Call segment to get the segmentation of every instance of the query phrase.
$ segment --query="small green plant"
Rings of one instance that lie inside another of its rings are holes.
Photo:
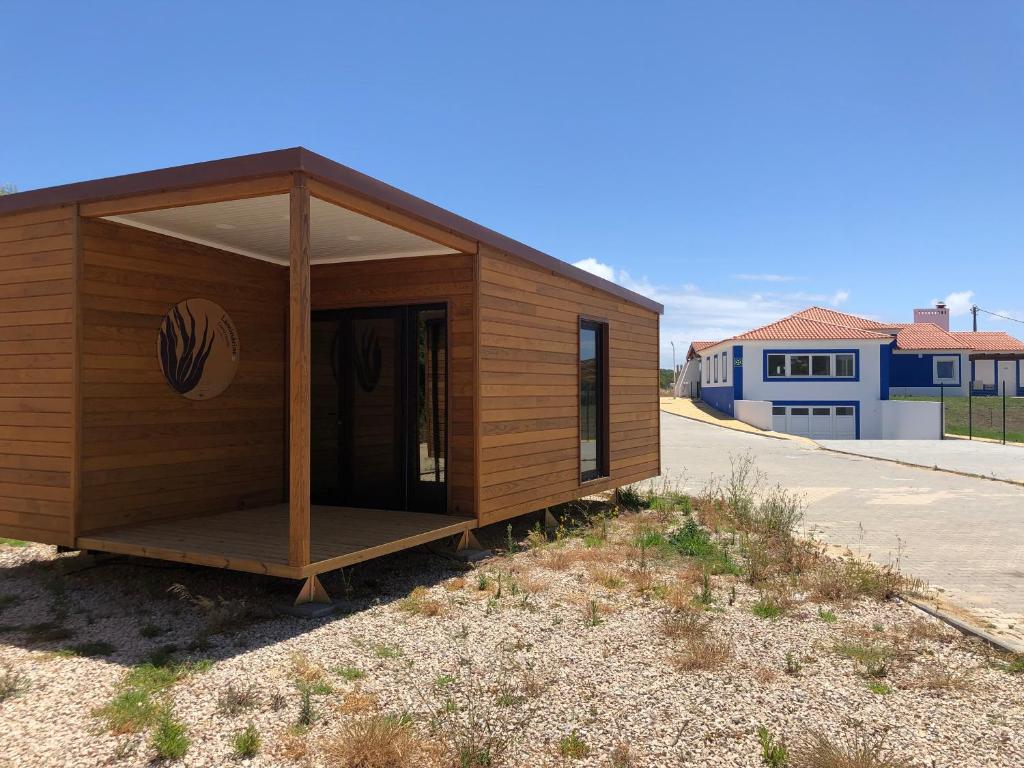
[[[187,735],[187,730],[184,724],[174,718],[173,714],[168,708],[160,713],[151,741],[151,745],[159,757],[166,760],[174,760],[182,758],[186,753],[190,745],[190,740]]]
[[[516,554],[519,550],[518,543],[515,539],[513,533],[513,528],[510,522],[506,528],[506,554],[510,556]]]
[[[736,589],[734,584],[730,588],[728,603],[729,606],[734,606],[736,599]]]
[[[1024,674],[1024,655],[1018,655],[1006,664],[1006,671],[1012,674]]]
[[[261,746],[261,738],[259,732],[254,725],[250,723],[245,729],[235,734],[232,741],[233,750],[236,757],[241,758],[251,758],[258,754]]]
[[[789,757],[788,751],[784,740],[776,740],[775,736],[763,726],[757,728],[757,735],[761,750],[762,762],[770,768],[783,768],[788,765]]]
[[[598,602],[593,599],[589,601],[586,617],[586,624],[591,627],[595,627],[603,623]]]
[[[838,619],[836,614],[832,611],[823,609],[819,609],[818,616],[820,620],[826,623],[836,623]]]
[[[156,719],[159,713],[159,708],[151,699],[148,691],[136,689],[130,689],[119,694],[107,704],[95,711],[95,715],[104,720],[107,728],[114,734],[134,733],[142,730],[152,724]]]
[[[366,674],[363,670],[353,666],[343,666],[335,669],[336,673],[345,680],[351,682],[365,678]]]
[[[482,571],[478,573],[477,582],[477,587],[478,591],[487,591],[490,586],[490,580],[489,576]]]
[[[453,675],[443,674],[435,678],[434,683],[434,688],[438,690],[442,690],[451,686],[456,682],[456,678]]]
[[[9,664],[4,664],[0,670],[0,702],[15,697],[28,690],[29,684],[28,678]]]
[[[802,668],[802,664],[791,651],[787,651],[785,659],[785,670],[788,675],[793,676],[798,676]]]
[[[628,485],[617,488],[614,495],[616,504],[627,510],[636,511],[646,508],[649,502],[647,495],[641,491],[637,485]]]
[[[780,618],[784,612],[782,607],[777,600],[768,595],[762,595],[760,599],[752,605],[752,614],[766,620],[774,620]]]
[[[676,550],[679,554],[697,559],[714,575],[727,574],[739,575],[740,567],[732,561],[727,551],[720,545],[711,539],[710,534],[691,517],[687,517],[682,527],[671,534],[668,538],[668,544]]]
[[[701,587],[700,591],[696,597],[696,601],[701,605],[705,607],[710,606],[714,601],[713,595],[711,587],[710,574],[706,568],[702,573]]]
[[[377,656],[382,659],[391,659],[398,658],[401,654],[400,648],[386,644],[379,644],[374,647],[374,651]]]
[[[879,680],[870,680],[867,685],[868,689],[874,693],[880,695],[887,695],[893,692],[892,687],[885,683]]]
[[[858,663],[862,666],[864,676],[877,679],[887,676],[889,669],[889,663],[892,653],[891,649],[883,646],[863,645],[852,643],[839,643],[834,647],[837,653]]]
[[[312,693],[308,687],[305,687],[300,690],[301,696],[299,713],[297,719],[297,725],[303,728],[310,728],[318,719],[318,717],[312,697]]]
[[[578,760],[589,756],[590,752],[589,747],[576,731],[574,731],[568,735],[563,737],[559,742],[558,749],[561,756],[569,759]]]

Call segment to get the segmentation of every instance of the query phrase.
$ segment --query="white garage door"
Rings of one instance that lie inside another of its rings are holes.
[[[773,406],[773,427],[774,431],[804,436],[814,439],[856,439],[856,418],[854,406],[816,406],[811,404],[798,406]]]

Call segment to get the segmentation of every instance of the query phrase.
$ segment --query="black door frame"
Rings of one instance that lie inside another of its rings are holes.
[[[395,350],[395,369],[397,373],[395,413],[393,427],[396,437],[393,458],[396,478],[401,478],[403,485],[399,494],[400,500],[397,509],[446,513],[448,505],[448,454],[451,417],[449,387],[450,359],[449,307],[446,302],[425,303],[316,310],[312,312],[312,320],[334,321],[338,324],[331,346],[330,361],[338,391],[338,486],[343,495],[338,504],[350,505],[344,494],[351,486],[355,463],[352,459],[351,415],[353,395],[351,377],[338,375],[338,338],[351,338],[351,334],[340,333],[343,324],[355,318],[397,318],[399,328],[399,340]],[[437,483],[422,483],[417,475],[418,428],[416,406],[418,398],[418,341],[415,320],[417,313],[425,310],[443,310],[445,319],[444,394],[444,481]]]

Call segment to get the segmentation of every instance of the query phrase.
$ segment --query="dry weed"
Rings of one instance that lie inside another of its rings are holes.
[[[409,595],[398,603],[399,609],[410,614],[428,617],[436,617],[444,613],[444,606],[440,601],[429,596],[429,590],[423,586],[416,586]]]
[[[413,768],[422,764],[424,757],[428,751],[427,742],[417,734],[410,723],[404,719],[392,716],[376,715],[347,723],[339,734],[322,742],[321,751],[331,764],[340,768]]]
[[[465,578],[460,577],[456,577],[445,582],[444,585],[445,590],[449,592],[456,592],[465,588],[467,582]]]
[[[790,768],[910,768],[911,763],[893,756],[885,749],[882,737],[873,737],[862,734],[845,738],[838,738],[819,732],[796,744],[790,750]]]
[[[733,656],[733,650],[730,644],[724,640],[713,638],[701,637],[691,639],[686,642],[682,650],[673,655],[671,661],[676,668],[681,671],[705,671],[718,669],[726,663]]]
[[[710,622],[703,613],[693,610],[683,610],[666,617],[663,621],[661,626],[662,634],[670,640],[691,640],[705,637],[710,627]]]
[[[345,714],[355,714],[367,712],[378,708],[379,704],[378,697],[374,694],[357,689],[347,693],[338,706],[338,711]]]

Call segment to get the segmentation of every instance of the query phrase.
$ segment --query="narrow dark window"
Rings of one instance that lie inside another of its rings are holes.
[[[786,355],[782,354],[770,354],[767,356],[768,372],[768,377],[786,377]]]
[[[607,431],[608,417],[607,324],[580,319],[579,356],[580,456],[580,471],[581,483],[608,475]]]
[[[814,376],[829,377],[831,376],[831,357],[827,355],[814,355],[812,358],[812,373]]]
[[[792,355],[790,358],[790,376],[806,376],[810,374],[810,359],[808,355]]]

